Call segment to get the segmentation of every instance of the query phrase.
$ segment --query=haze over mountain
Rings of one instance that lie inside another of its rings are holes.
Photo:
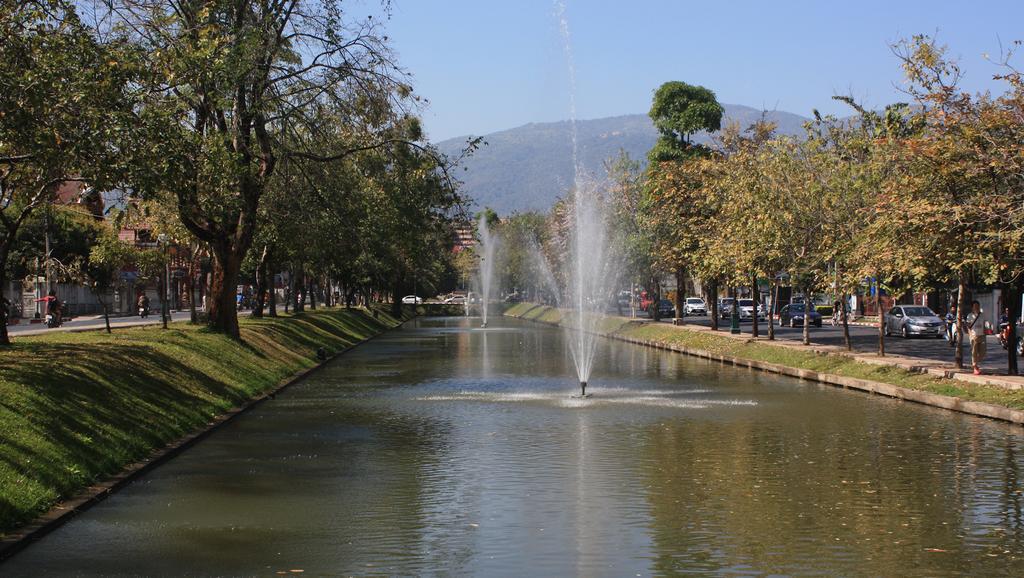
[[[487,144],[462,163],[466,170],[457,172],[464,185],[463,192],[475,202],[477,210],[489,206],[501,215],[532,210],[546,211],[573,183],[574,169],[572,159],[571,125],[568,120],[550,123],[533,123],[483,136]],[[602,180],[605,176],[604,161],[617,156],[620,149],[625,150],[632,158],[643,160],[657,138],[657,133],[648,115],[638,114],[577,121],[580,160],[587,173]],[[761,118],[762,110],[740,105],[724,104],[723,125],[734,120],[744,128]],[[777,123],[779,134],[798,135],[803,133],[802,124],[810,119],[786,112],[774,111],[766,113],[767,118]],[[464,146],[467,137],[458,137],[437,143],[441,151],[456,157]],[[697,142],[708,143],[712,137],[703,133],[694,137]]]

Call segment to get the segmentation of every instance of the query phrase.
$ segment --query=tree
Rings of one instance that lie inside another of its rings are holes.
[[[102,191],[118,182],[125,160],[121,152],[132,116],[128,87],[138,71],[133,65],[135,53],[121,42],[102,42],[80,21],[73,3],[62,0],[0,0],[0,189],[0,288],[7,288],[7,260],[23,224],[40,207],[53,201],[61,183],[78,181]],[[0,347],[10,343],[5,324],[0,324]]]
[[[99,226],[98,234],[87,259],[78,260],[72,265],[71,277],[89,288],[100,304],[103,311],[106,331],[111,332],[109,317],[110,304],[106,299],[108,292],[115,286],[122,270],[129,266],[139,264],[140,256],[135,247],[119,239],[115,232],[104,226]]]
[[[120,0],[110,3],[108,21],[149,55],[149,93],[141,117],[153,146],[140,161],[139,187],[145,191],[168,190],[175,195],[181,222],[212,252],[212,275],[208,312],[210,327],[239,338],[234,286],[257,229],[259,206],[281,159],[289,158],[317,162],[336,162],[363,150],[387,147],[407,140],[393,131],[412,95],[372,20],[352,23],[336,1],[288,0],[277,2],[188,0],[172,3],[155,0]],[[310,144],[324,142],[339,145],[331,151]]]
[[[677,288],[676,301],[676,321],[680,321],[684,312],[686,271],[693,265],[703,228],[708,225],[708,205],[696,197],[700,186],[699,171],[691,172],[681,165],[710,154],[710,150],[691,141],[692,134],[701,131],[711,132],[720,129],[723,110],[710,89],[677,81],[663,83],[656,91],[649,114],[660,135],[656,144],[649,153],[649,204],[659,265],[675,275]]]
[[[609,232],[610,244],[619,248],[619,276],[617,288],[627,282],[631,288],[639,281],[641,285],[654,277],[654,239],[651,233],[653,228],[649,226],[648,212],[645,208],[646,198],[646,174],[640,161],[632,159],[625,150],[620,150],[619,156],[605,162],[606,171],[612,184]],[[620,299],[615,299],[618,308]]]
[[[714,92],[704,87],[691,85],[678,81],[670,81],[661,85],[655,93],[649,115],[660,135],[656,144],[648,154],[651,165],[666,161],[678,161],[687,159],[704,147],[693,144],[691,138],[693,134],[704,131],[713,132],[721,129],[721,120],[724,110],[717,101]]]

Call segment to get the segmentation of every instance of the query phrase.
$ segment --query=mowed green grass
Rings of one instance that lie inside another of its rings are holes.
[[[930,375],[911,372],[897,367],[868,364],[838,355],[831,355],[782,346],[764,341],[753,342],[735,339],[705,331],[691,331],[663,324],[637,323],[615,317],[607,317],[598,321],[598,330],[602,333],[652,341],[667,345],[676,345],[720,355],[724,355],[880,382],[969,400],[990,403],[1016,409],[1024,409],[1024,391],[1015,391],[992,386],[977,385],[955,380],[938,378]],[[508,310],[507,315],[556,324],[562,322],[562,312],[554,308],[523,303]]]
[[[154,326],[117,330],[110,335],[103,332],[57,333],[16,339],[11,349],[0,349],[0,534],[27,522],[68,496],[117,472],[175,440],[202,428],[214,417],[282,383],[297,372],[316,365],[316,350],[321,346],[333,354],[401,323],[381,310],[376,318],[365,310],[323,309],[283,317],[241,320],[242,343],[198,326],[175,322],[167,331]]]

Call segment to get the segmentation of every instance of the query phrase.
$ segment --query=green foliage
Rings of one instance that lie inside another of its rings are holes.
[[[649,115],[660,135],[658,142],[648,155],[652,163],[671,160],[680,161],[700,151],[691,141],[692,134],[703,131],[710,132],[720,130],[722,116],[724,111],[711,90],[700,86],[695,86],[679,81],[670,81],[661,85],[655,93]]]

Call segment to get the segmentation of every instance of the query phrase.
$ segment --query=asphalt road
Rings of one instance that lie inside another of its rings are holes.
[[[60,328],[47,328],[44,323],[30,324],[25,320],[18,324],[8,326],[8,333],[13,336],[22,336],[44,334],[49,332],[64,331],[80,331],[100,329],[105,327],[103,316],[84,316],[65,322]],[[161,324],[161,319],[158,312],[143,320],[139,316],[119,317],[111,317],[111,328],[117,328]],[[171,312],[171,322],[190,319],[190,311]]]
[[[955,351],[945,339],[914,337],[907,339],[895,336],[885,338],[886,353],[953,363]],[[865,353],[877,353],[878,343],[878,327],[850,326],[851,341],[855,351]],[[841,326],[832,327],[827,318],[820,329],[813,326],[809,329],[812,343],[833,346],[844,346],[843,331]],[[1000,347],[997,336],[988,336],[987,341],[987,355],[982,367],[987,370],[1005,371],[1007,364],[1007,352]],[[776,323],[776,339],[802,341],[802,328],[781,327]],[[699,325],[710,326],[710,317],[686,317],[685,322]],[[742,322],[740,326],[742,334],[751,335],[751,322]],[[964,344],[964,358],[966,367],[970,364],[970,348]],[[759,325],[759,333],[763,336],[767,335],[767,321],[761,321]],[[720,329],[729,330],[730,324],[729,320],[721,320],[719,324]],[[672,324],[672,318],[660,320]],[[1020,363],[1024,367],[1024,358]]]

